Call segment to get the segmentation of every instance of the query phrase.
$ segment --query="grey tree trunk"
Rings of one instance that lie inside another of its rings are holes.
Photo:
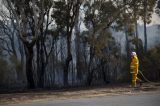
[[[134,19],[135,23],[135,34],[136,42],[135,43],[136,47],[136,51],[139,57],[139,42],[138,31],[137,24],[136,15],[135,17],[135,21]]]
[[[146,21],[147,7],[147,0],[144,0],[144,49],[146,53],[147,51],[147,32],[146,25]]]

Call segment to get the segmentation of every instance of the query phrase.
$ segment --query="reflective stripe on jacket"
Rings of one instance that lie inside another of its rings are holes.
[[[131,62],[130,66],[131,70],[131,73],[139,74],[138,73],[139,61],[137,56],[133,56]]]

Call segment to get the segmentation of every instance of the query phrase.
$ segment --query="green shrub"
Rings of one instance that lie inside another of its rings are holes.
[[[153,48],[147,52],[147,53],[143,58],[141,64],[140,64],[142,68],[141,68],[143,72],[149,79],[154,80],[160,80],[160,45],[158,46],[154,48]]]

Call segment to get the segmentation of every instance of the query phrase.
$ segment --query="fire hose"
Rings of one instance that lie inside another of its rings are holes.
[[[142,76],[146,82],[151,83],[155,83],[151,81],[146,78],[142,72],[142,71],[139,70],[139,72]]]

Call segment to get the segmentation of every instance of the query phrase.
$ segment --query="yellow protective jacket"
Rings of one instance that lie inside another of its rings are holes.
[[[131,73],[138,74],[139,61],[137,56],[133,56],[131,62],[130,66],[131,70]]]

